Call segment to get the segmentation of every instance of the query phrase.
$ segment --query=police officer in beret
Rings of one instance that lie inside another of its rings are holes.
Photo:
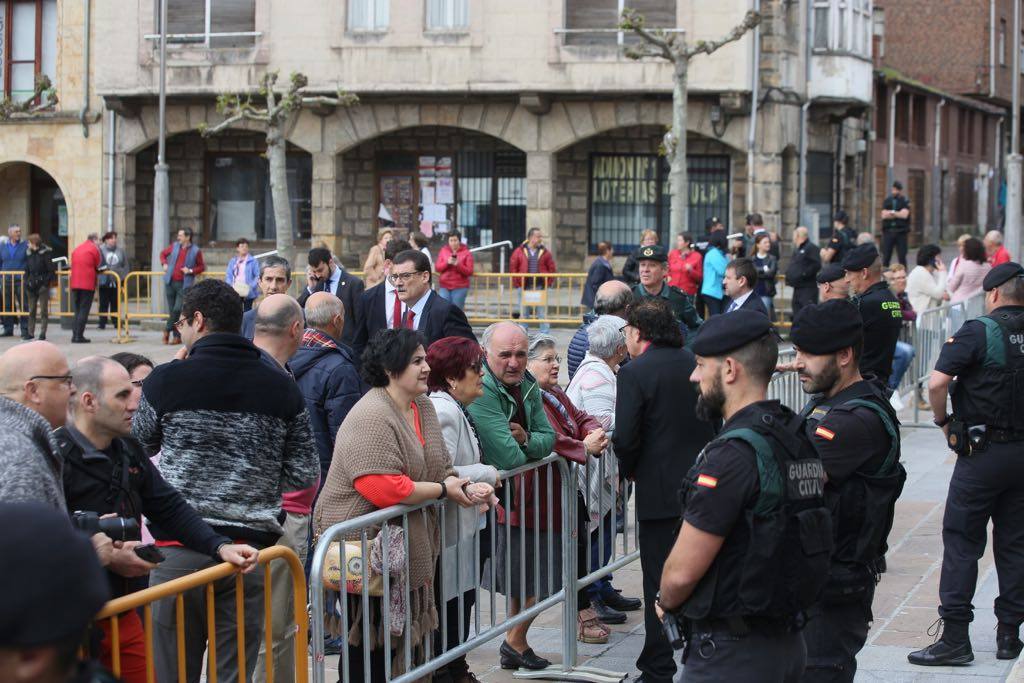
[[[640,281],[633,289],[634,299],[638,301],[648,297],[659,297],[666,300],[684,333],[686,348],[691,348],[696,333],[703,321],[697,312],[690,297],[681,290],[668,284],[666,280],[668,257],[662,245],[650,245],[639,248],[635,254],[639,264],[639,275]]]
[[[894,181],[891,190],[891,195],[883,200],[883,208],[881,212],[882,224],[882,239],[884,258],[884,266],[888,268],[894,247],[897,252],[898,262],[907,267],[908,234],[910,227],[909,221],[911,204],[909,200],[903,193],[903,184],[899,181]]]
[[[845,253],[855,245],[857,236],[856,230],[848,225],[849,219],[847,212],[840,210],[834,215],[832,236],[830,240],[821,251],[821,259],[823,263],[840,264]]]
[[[844,257],[842,265],[850,292],[858,306],[864,325],[864,347],[860,362],[861,373],[866,376],[871,375],[882,387],[886,387],[892,370],[893,358],[903,320],[901,307],[898,299],[889,289],[882,276],[882,263],[874,243],[855,246]]]
[[[89,626],[109,598],[107,579],[88,536],[73,528],[67,515],[41,503],[0,503],[0,577],[4,577],[0,585],[0,681],[26,683],[113,683],[116,679],[93,663],[78,662],[79,648],[85,643]]]
[[[845,279],[845,272],[840,265],[833,263],[829,263],[824,265],[815,277],[817,285],[819,301],[822,302],[835,299],[846,300],[849,298],[849,287]]]
[[[907,656],[911,663],[922,665],[962,665],[974,660],[967,627],[973,618],[973,602],[979,561],[985,549],[989,519],[993,524],[993,553],[1000,591],[993,608],[998,621],[996,641],[998,659],[1016,659],[1023,648],[1018,629],[1024,618],[1024,563],[1021,552],[1024,547],[1024,341],[1024,268],[1012,262],[994,267],[983,280],[986,315],[965,323],[943,346],[929,382],[929,396],[935,422],[947,436],[949,446],[958,456],[950,484],[943,521],[944,552],[939,588],[939,616],[944,623],[942,637],[932,645]],[[952,397],[952,414],[947,414],[947,391]]]
[[[687,475],[682,492],[682,526],[663,571],[658,602],[670,639],[685,640],[682,681],[797,681],[803,672],[807,652],[799,630],[802,612],[815,602],[827,576],[832,540],[830,516],[824,501],[824,475],[822,464],[803,431],[803,419],[775,400],[766,400],[767,387],[777,362],[778,348],[769,320],[758,312],[742,310],[709,319],[702,328],[693,347],[698,360],[690,382],[699,383],[698,413],[704,417],[725,419],[721,433],[706,446]]]
[[[813,395],[801,414],[806,420],[806,433],[820,457],[827,477],[826,496],[833,514],[835,541],[828,582],[819,602],[808,611],[804,637],[807,647],[807,666],[803,682],[840,681],[852,682],[856,671],[856,656],[865,643],[872,618],[872,602],[879,575],[878,561],[887,549],[886,540],[893,521],[895,504],[907,476],[900,459],[899,420],[879,385],[864,380],[858,370],[864,335],[862,319],[855,306],[847,300],[831,300],[802,309],[792,324],[791,340],[796,350],[796,366],[804,392]]]

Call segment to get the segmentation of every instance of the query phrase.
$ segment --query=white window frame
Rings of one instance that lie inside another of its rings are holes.
[[[257,39],[262,36],[262,32],[258,31],[234,32],[212,32],[211,28],[212,20],[212,7],[215,0],[205,0],[204,17],[204,33],[193,33],[167,34],[167,44],[201,44],[207,48],[211,48],[211,38],[250,37]],[[160,17],[160,0],[155,0],[155,16],[154,25],[159,31]],[[144,35],[145,39],[159,41],[160,33]]]
[[[386,32],[389,28],[390,13],[389,8],[390,0],[348,0],[347,11],[347,27],[350,32]],[[360,13],[366,19],[358,26],[355,20],[359,18]],[[361,11],[355,10],[357,6],[361,7]]]
[[[426,0],[424,7],[425,11],[425,31],[430,32],[464,32],[469,30],[469,13],[470,5],[469,0]],[[444,14],[443,23],[435,25],[431,24],[432,13],[431,8],[438,5],[442,7],[439,13]]]
[[[838,52],[870,59],[871,54],[873,25],[873,10],[871,0],[813,0],[813,11],[814,22],[818,21],[820,10],[825,10],[826,28],[825,45],[818,44],[816,37],[820,30],[819,26],[815,24],[811,39],[816,41],[812,48],[816,52]]]

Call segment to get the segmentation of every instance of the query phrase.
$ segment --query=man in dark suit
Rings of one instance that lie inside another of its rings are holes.
[[[363,281],[345,270],[333,260],[331,252],[325,248],[318,247],[310,250],[308,254],[307,285],[298,298],[298,302],[302,307],[311,294],[322,291],[332,293],[342,301],[346,317],[351,321],[358,321],[360,314],[360,298],[365,288]],[[352,345],[355,334],[356,324],[346,325],[341,341],[348,345]]]
[[[291,286],[291,273],[289,261],[279,256],[269,256],[261,261],[260,266],[259,288],[263,298],[276,294],[286,294]],[[243,314],[241,334],[251,342],[254,338],[257,304]]]
[[[727,265],[723,280],[723,289],[726,295],[730,297],[731,301],[724,312],[729,313],[739,309],[754,310],[770,318],[767,308],[759,296],[753,292],[757,281],[757,273],[752,261],[748,258],[737,258]]]
[[[815,277],[821,267],[820,248],[810,240],[808,230],[805,226],[800,226],[795,229],[793,237],[794,250],[788,267],[785,274],[786,284],[794,289],[791,304],[792,314],[794,318],[801,308],[809,304],[817,303],[818,292]]]
[[[671,683],[676,671],[673,653],[655,611],[655,600],[660,584],[663,565],[675,539],[675,529],[680,516],[678,493],[686,474],[701,450],[713,436],[712,425],[696,417],[697,395],[689,379],[696,365],[694,354],[683,348],[682,334],[668,303],[659,296],[641,299],[628,309],[624,331],[631,362],[619,370],[616,403],[616,427],[612,440],[622,476],[635,481],[638,533],[643,579],[645,618],[645,645],[636,663],[645,683]]]
[[[463,311],[435,294],[431,289],[432,276],[430,259],[417,249],[408,249],[393,256],[386,281],[364,292],[361,303],[363,312],[353,345],[358,357],[376,332],[381,329],[403,327],[420,331],[425,338],[427,345],[443,337],[456,336],[477,340]],[[394,298],[388,306],[387,284],[393,288]]]

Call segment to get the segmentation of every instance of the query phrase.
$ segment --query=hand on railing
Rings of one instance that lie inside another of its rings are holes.
[[[462,507],[470,507],[477,504],[467,494],[465,488],[471,481],[467,478],[461,478],[454,476],[448,476],[441,485],[445,487],[447,494],[447,498],[455,502]]]
[[[494,487],[484,482],[477,482],[467,485],[464,489],[467,495],[477,507],[478,512],[483,513],[489,509],[497,505],[499,501],[495,493]]]
[[[227,562],[240,569],[242,574],[252,572],[258,564],[259,554],[258,550],[248,545],[242,544],[224,544],[218,548],[217,554],[223,562]]]

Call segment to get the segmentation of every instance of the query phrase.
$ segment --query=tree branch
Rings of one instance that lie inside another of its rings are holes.
[[[685,55],[687,59],[699,53],[711,54],[727,44],[738,40],[748,31],[760,24],[761,20],[761,14],[750,9],[745,16],[742,22],[731,30],[727,35],[716,41],[696,41],[693,46],[685,50]]]
[[[620,28],[633,32],[641,38],[650,47],[643,50],[631,48],[626,49],[626,56],[631,59],[638,59],[649,56],[660,57],[674,63],[678,57],[674,35],[667,35],[661,30],[650,31],[644,27],[644,17],[633,8],[623,10],[620,23]]]

